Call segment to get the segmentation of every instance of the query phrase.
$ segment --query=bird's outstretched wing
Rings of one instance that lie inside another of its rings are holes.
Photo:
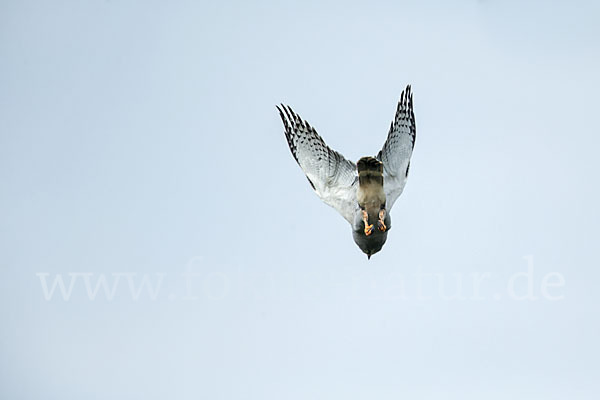
[[[384,172],[384,189],[386,196],[386,207],[389,211],[397,199],[401,194],[405,185],[409,170],[410,160],[414,146],[416,137],[416,127],[413,109],[413,99],[410,85],[408,85],[401,95],[397,108],[395,117],[391,124],[387,139],[376,158],[383,162]]]
[[[347,160],[344,156],[328,147],[316,130],[305,121],[288,106],[283,105],[277,107],[284,125],[286,138],[292,154],[308,179],[312,187],[320,198],[335,209],[351,224],[353,223],[354,213],[358,207],[356,197],[358,182],[358,176],[355,163]]]

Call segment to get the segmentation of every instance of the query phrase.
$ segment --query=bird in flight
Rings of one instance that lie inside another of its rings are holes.
[[[416,138],[416,128],[413,107],[413,97],[410,84],[401,94],[396,113],[383,147],[375,157],[363,157],[355,163],[346,159],[343,155],[327,146],[317,131],[288,106],[282,105],[277,107],[284,126],[284,132],[292,155],[305,174],[311,186],[321,200],[335,209],[351,224],[354,241],[369,259],[374,254],[380,251],[387,239],[387,234],[391,227],[391,218],[389,212],[402,192],[409,172],[410,161]]]

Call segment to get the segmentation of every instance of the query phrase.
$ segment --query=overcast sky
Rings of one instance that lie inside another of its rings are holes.
[[[285,5],[274,2],[108,1],[3,1],[0,5],[0,327],[0,398],[15,399],[514,399],[598,399],[599,322],[598,318],[599,164],[600,8],[596,2],[497,1],[399,2],[308,1]],[[384,249],[369,261],[354,243],[348,222],[317,198],[290,154],[275,105],[284,101],[311,123],[331,146],[352,160],[377,153],[384,141],[401,91],[408,83],[413,85],[417,138],[407,186],[392,210],[393,226]]]

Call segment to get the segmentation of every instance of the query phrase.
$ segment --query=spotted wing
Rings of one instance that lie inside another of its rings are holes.
[[[386,196],[386,207],[389,211],[397,199],[401,194],[405,185],[409,171],[410,161],[416,138],[416,127],[413,109],[413,98],[410,84],[401,94],[395,117],[391,124],[387,139],[376,158],[383,162],[384,170],[384,188]]]
[[[327,146],[321,137],[312,126],[293,111],[289,106],[282,105],[277,107],[284,125],[285,133],[290,150],[295,159],[305,174],[317,195],[327,204],[335,209],[351,224],[353,223],[354,213],[357,208],[356,192],[358,184],[358,177],[355,163],[347,160],[344,156]]]

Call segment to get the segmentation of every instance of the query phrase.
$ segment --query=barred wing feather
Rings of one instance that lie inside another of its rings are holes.
[[[356,197],[356,192],[358,184],[358,177],[355,163],[348,160],[341,154],[327,146],[316,130],[305,121],[288,106],[282,105],[277,107],[284,125],[286,139],[293,156],[305,174],[317,195],[327,204],[335,209],[351,224],[353,223],[354,213],[358,207]]]
[[[383,162],[384,170],[384,189],[386,196],[386,208],[389,211],[404,189],[408,174],[410,165],[410,160],[414,146],[416,137],[416,127],[413,109],[413,98],[410,85],[408,85],[401,95],[397,108],[395,117],[391,124],[387,139],[376,158]]]

